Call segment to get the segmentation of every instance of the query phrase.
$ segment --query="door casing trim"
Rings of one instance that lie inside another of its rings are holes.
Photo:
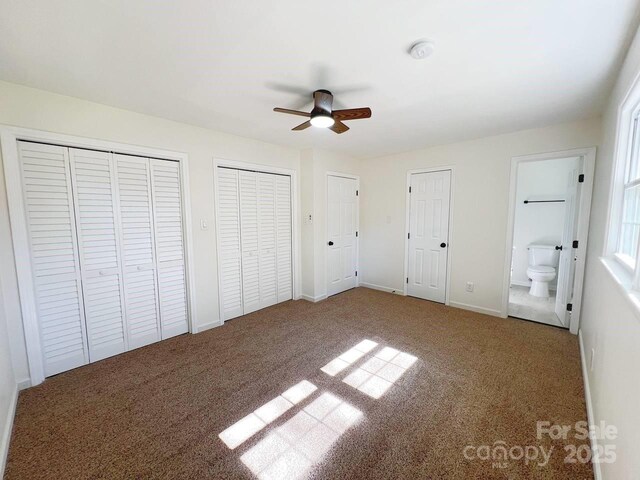
[[[582,157],[584,161],[583,174],[585,175],[579,205],[577,238],[579,246],[574,279],[572,309],[569,331],[577,336],[579,328],[580,316],[586,259],[588,232],[589,225],[595,168],[596,146],[574,149],[511,157],[510,169],[509,206],[508,221],[506,233],[505,260],[503,278],[503,287],[501,311],[501,316],[507,319],[510,281],[510,274],[515,220],[516,194],[518,167],[520,163],[572,157]]]

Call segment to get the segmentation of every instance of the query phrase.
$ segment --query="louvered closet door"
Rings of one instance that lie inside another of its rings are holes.
[[[280,302],[292,299],[292,229],[291,206],[291,193],[290,176],[275,175],[276,189],[276,205],[277,251],[277,300]]]
[[[90,361],[96,361],[126,351],[127,347],[123,287],[121,270],[117,202],[113,159],[110,153],[76,149],[69,149],[75,203],[80,260],[82,274],[86,324]]]
[[[223,320],[227,320],[243,314],[241,267],[240,242],[240,210],[238,175],[238,170],[223,168],[218,168],[217,172],[218,208],[218,228],[220,273],[221,283],[221,296],[220,300]]]
[[[116,154],[114,158],[116,170],[121,227],[122,264],[124,279],[124,290],[129,346],[130,350],[161,340],[158,298],[151,189],[150,167],[148,159],[124,155]]]
[[[243,305],[244,315],[260,309],[260,282],[258,228],[258,208],[257,185],[258,173],[239,170],[239,172],[241,235],[241,251]]]
[[[151,171],[157,266],[159,289],[161,330],[163,339],[188,332],[188,319],[186,289],[183,226],[179,162],[151,159],[150,163]]]
[[[23,142],[18,142],[23,178],[23,187],[30,244],[32,269],[44,362],[45,376],[50,376],[85,364],[89,361],[82,300],[80,270],[77,248],[68,150],[62,147]]]
[[[259,261],[260,309],[277,303],[278,299],[277,277],[278,275],[276,247],[277,243],[276,232],[276,181],[277,175],[258,173],[258,229]]]

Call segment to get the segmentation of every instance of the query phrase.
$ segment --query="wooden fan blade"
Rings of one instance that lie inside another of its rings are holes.
[[[295,131],[303,130],[310,127],[311,126],[311,122],[309,121],[307,121],[293,128],[292,130]]]
[[[337,119],[336,119],[334,124],[328,128],[338,134],[340,134],[346,132],[350,128],[339,120]]]
[[[350,120],[370,118],[371,116],[371,109],[367,107],[362,108],[356,108],[352,109],[336,110],[332,112],[332,116],[337,120]]]
[[[276,107],[276,108],[272,109],[276,112],[290,114],[307,117],[310,117],[310,113],[294,110]]]
[[[329,92],[325,90],[318,90],[313,93],[315,107],[324,111],[331,114],[333,102],[333,95]]]

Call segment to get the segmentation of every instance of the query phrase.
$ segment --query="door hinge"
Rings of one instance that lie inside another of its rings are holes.
[[[574,240],[572,244],[572,248],[577,249],[579,245],[579,241],[578,240]]]
[[[355,275],[357,278],[358,274],[358,271],[355,271]]]
[[[406,238],[410,239],[410,233],[408,233],[408,237]]]
[[[358,237],[358,231],[356,231],[355,234],[356,237]]]
[[[566,310],[570,312],[572,311],[572,303],[568,303],[566,307]]]
[[[413,192],[412,191],[411,185],[409,188],[409,193]]]
[[[579,174],[578,179],[578,183],[583,183],[585,178],[584,174]]]
[[[406,281],[407,285],[408,284],[408,280],[409,280],[407,276]]]
[[[359,190],[356,190],[356,196],[359,196]]]

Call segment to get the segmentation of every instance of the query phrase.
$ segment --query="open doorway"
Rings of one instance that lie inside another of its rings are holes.
[[[595,157],[595,148],[573,151],[514,158],[512,168],[509,236],[507,258],[508,267],[504,310],[509,316],[538,322],[576,331],[580,305],[593,175],[593,161]]]

